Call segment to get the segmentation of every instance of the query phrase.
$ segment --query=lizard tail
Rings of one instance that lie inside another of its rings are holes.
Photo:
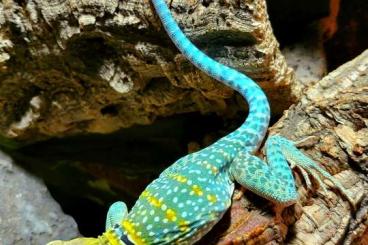
[[[249,113],[245,122],[236,130],[224,138],[223,141],[228,140],[235,141],[243,147],[247,147],[248,150],[253,151],[257,150],[265,135],[269,123],[270,115],[270,110],[268,101],[266,96],[262,90],[252,79],[245,75],[216,61],[205,54],[201,51],[187,38],[173,18],[164,0],[152,0],[155,9],[161,20],[163,25],[171,39],[182,53],[198,68],[210,76],[239,92],[246,99],[249,106]],[[224,143],[220,139],[217,143]]]

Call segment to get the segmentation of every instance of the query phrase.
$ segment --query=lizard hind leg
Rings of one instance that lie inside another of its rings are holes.
[[[354,210],[355,208],[355,203],[351,196],[349,191],[345,189],[339,181],[316,163],[311,159],[298,150],[295,145],[296,143],[278,135],[274,135],[269,138],[266,143],[267,150],[272,144],[273,149],[277,149],[277,151],[281,151],[283,155],[291,165],[291,166],[295,166],[302,170],[304,178],[305,172],[316,180],[319,186],[326,195],[326,186],[332,187],[338,189],[343,197],[347,199],[351,205]],[[330,183],[326,185],[323,181],[323,179],[327,179]],[[269,157],[267,153],[267,158]],[[309,180],[305,181],[308,182]]]
[[[107,214],[106,223],[105,227],[106,231],[111,229],[115,227],[115,225],[119,225],[123,219],[127,216],[128,212],[128,211],[127,207],[125,203],[121,201],[120,201],[113,203],[110,207]]]

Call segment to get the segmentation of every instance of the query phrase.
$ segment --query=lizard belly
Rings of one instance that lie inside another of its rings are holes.
[[[179,171],[170,171],[170,167],[157,179],[150,184],[142,194],[123,223],[123,227],[127,234],[130,240],[137,244],[191,244],[198,240],[212,228],[222,217],[231,204],[231,197],[234,189],[234,185],[225,172],[218,172],[217,168],[207,162],[207,160],[195,159],[196,161],[187,163],[188,169],[181,167]]]

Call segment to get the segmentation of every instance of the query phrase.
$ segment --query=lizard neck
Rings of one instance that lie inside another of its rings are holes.
[[[253,151],[257,150],[265,135],[269,123],[270,115],[270,110],[267,98],[261,88],[251,79],[245,75],[216,61],[209,57],[197,48],[185,35],[181,30],[176,22],[173,18],[164,0],[152,0],[155,8],[161,20],[163,25],[171,39],[177,47],[194,65],[207,74],[215,79],[239,92],[246,100],[249,106],[249,113],[247,118],[243,124],[236,130],[230,134],[219,140],[216,144],[227,143],[223,141],[231,141],[232,144],[236,144],[241,147],[247,147],[248,150]]]

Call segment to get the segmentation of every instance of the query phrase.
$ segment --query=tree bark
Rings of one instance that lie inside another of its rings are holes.
[[[346,200],[341,199],[341,195],[337,192],[330,192],[332,202],[328,205],[321,197],[313,198],[303,195],[305,191],[303,184],[299,182],[303,214],[294,226],[295,235],[290,240],[290,244],[363,244],[367,237],[367,220],[368,214],[366,204],[368,200],[367,195],[368,187],[367,183],[368,135],[367,119],[368,101],[368,49],[361,55],[330,73],[319,82],[308,89],[299,103],[291,107],[278,122],[270,130],[271,134],[278,133],[296,141],[313,135],[314,140],[301,149],[339,179],[346,188],[350,190],[356,202],[358,210],[352,210]],[[313,205],[308,204],[312,199]]]
[[[182,56],[170,41],[152,7],[150,1],[93,1],[57,0],[51,1],[31,0],[26,3],[8,0],[0,3],[0,132],[2,145],[11,146],[9,140],[24,143],[32,142],[52,137],[61,137],[84,133],[107,133],[136,124],[151,124],[156,118],[181,113],[198,111],[202,113],[215,112],[224,115],[234,113],[245,106],[241,100],[234,100],[234,92],[196,69]],[[176,19],[188,37],[213,58],[246,73],[259,82],[269,94],[274,103],[274,112],[279,113],[289,106],[295,96],[289,89],[293,76],[278,48],[278,43],[273,35],[267,14],[264,0],[250,1],[173,1],[171,8]]]
[[[300,102],[290,107],[279,121],[269,129],[269,134],[279,134],[296,141],[309,138],[300,149],[336,177],[351,194],[358,210],[354,210],[338,191],[331,188],[325,197],[317,187],[314,193],[308,192],[299,172],[294,172],[296,179],[300,198],[297,204],[286,209],[283,214],[284,224],[274,224],[272,209],[265,200],[261,200],[253,194],[246,192],[243,199],[234,202],[231,209],[226,216],[214,230],[210,232],[200,244],[293,244],[297,245],[306,244],[365,244],[368,238],[367,219],[368,215],[367,204],[368,185],[367,180],[368,138],[367,115],[368,95],[368,49],[355,59],[343,65],[329,74],[316,84],[308,89]]]

